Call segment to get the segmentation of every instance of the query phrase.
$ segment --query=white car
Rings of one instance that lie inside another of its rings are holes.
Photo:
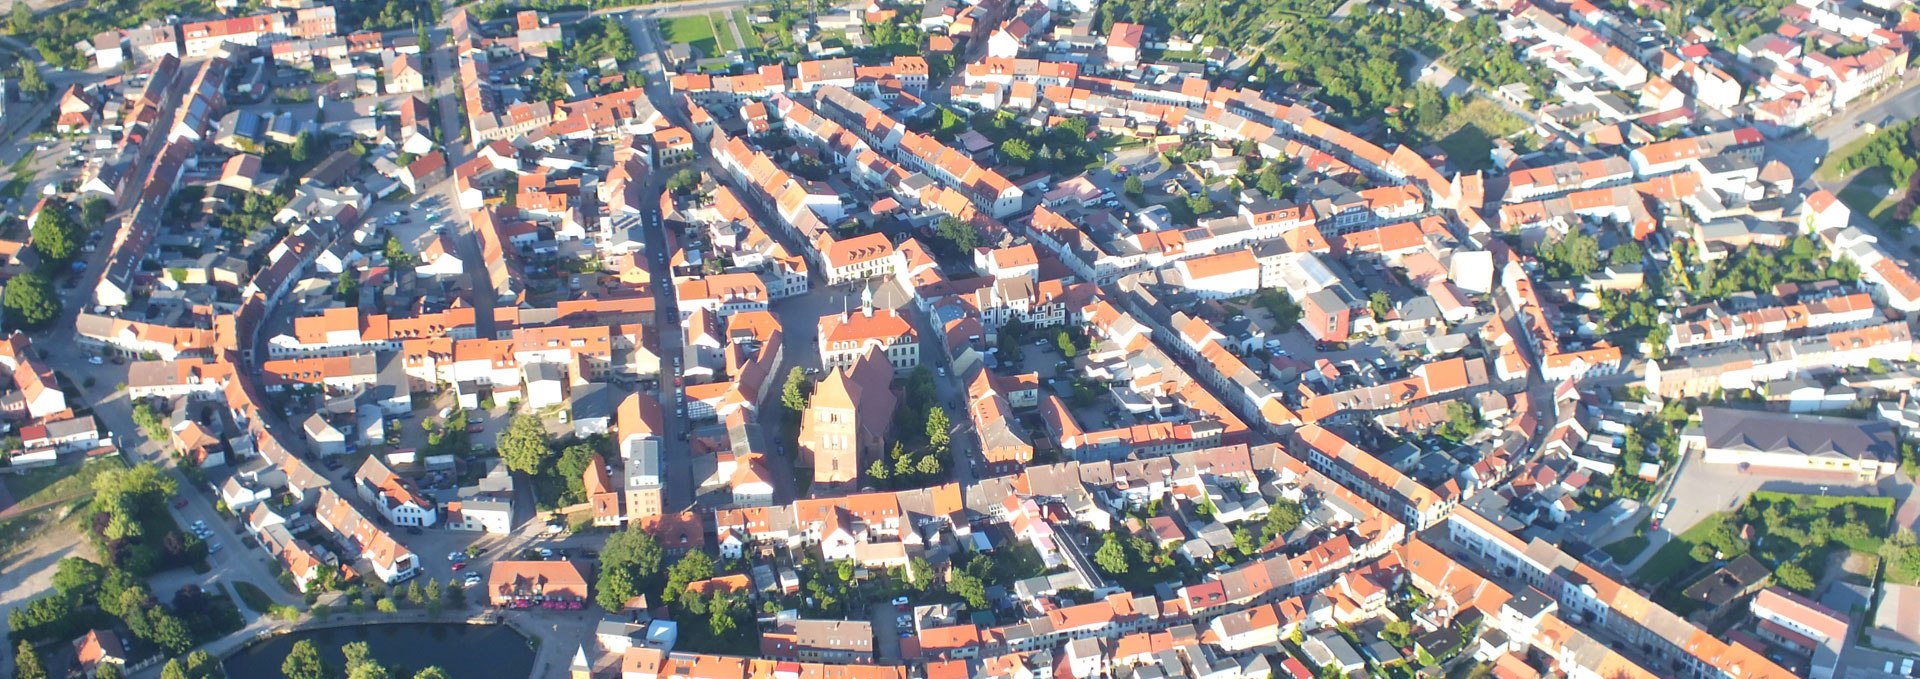
[[[104,364],[104,360],[98,356],[90,356],[88,359],[88,364],[98,366]]]

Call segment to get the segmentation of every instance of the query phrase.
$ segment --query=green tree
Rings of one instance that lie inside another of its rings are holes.
[[[430,666],[420,670],[413,675],[413,679],[450,679],[446,671],[437,666]]]
[[[893,460],[894,469],[893,475],[904,478],[911,476],[914,472],[914,461],[905,451],[903,444],[896,440],[889,457]]]
[[[312,134],[307,132],[302,132],[295,140],[289,149],[289,158],[295,163],[304,162],[310,157],[314,141]]]
[[[328,675],[327,669],[312,641],[303,639],[296,642],[281,665],[282,674],[287,679],[322,679]]]
[[[430,602],[441,601],[443,598],[442,588],[438,579],[429,578],[427,582],[424,592],[425,599]]]
[[[550,449],[544,425],[535,415],[521,414],[512,419],[506,431],[500,435],[496,447],[505,465],[512,470],[530,474],[539,473],[550,453]]]
[[[390,615],[398,612],[398,607],[393,598],[381,598],[376,603],[375,609],[381,613]]]
[[[0,293],[0,307],[4,309],[10,321],[9,325],[15,328],[33,329],[41,327],[59,315],[62,308],[61,300],[55,293],[49,280],[38,272],[28,271],[15,276],[5,283],[4,293]]]
[[[1369,296],[1369,308],[1373,317],[1377,321],[1384,321],[1391,312],[1393,308],[1391,300],[1384,291],[1375,291]]]
[[[1608,260],[1610,264],[1617,266],[1641,264],[1644,258],[1644,249],[1638,241],[1626,241],[1613,248],[1608,254]]]
[[[1262,527],[1263,543],[1295,530],[1304,520],[1305,512],[1300,504],[1285,498],[1277,498],[1269,505],[1269,512],[1265,518]]]
[[[581,442],[569,446],[563,450],[555,465],[556,471],[566,483],[566,494],[564,504],[582,502],[586,500],[585,489],[585,473],[596,453],[594,445],[588,442]]]
[[[641,584],[652,579],[659,574],[665,553],[655,537],[639,528],[637,524],[629,524],[629,529],[610,535],[602,549],[600,571],[597,586],[596,602],[608,612],[618,612],[627,601],[641,592]]]
[[[186,654],[194,644],[191,630],[180,618],[157,607],[148,609],[148,619],[152,628],[150,640],[171,655],[177,656]]]
[[[978,577],[960,570],[955,570],[951,572],[948,584],[948,592],[962,598],[968,606],[976,610],[987,610],[989,606],[985,591],[985,584]]]
[[[424,603],[425,598],[418,579],[414,579],[410,584],[405,593],[406,600],[411,604],[417,606]]]
[[[870,465],[867,471],[868,476],[874,480],[883,481],[889,478],[890,474],[890,469],[886,461],[882,459],[875,459]]]
[[[342,646],[341,651],[345,662],[345,666],[348,671],[360,666],[374,662],[369,645],[365,642],[358,641],[348,643]]]
[[[933,406],[928,411],[926,426],[926,435],[930,447],[941,453],[945,453],[949,447],[952,425],[943,407]]]
[[[1203,216],[1213,212],[1215,208],[1214,204],[1210,197],[1204,192],[1200,192],[1189,195],[1186,199],[1186,203],[1189,209],[1197,216]]]
[[[40,211],[31,230],[32,243],[35,250],[50,261],[56,263],[66,263],[81,249],[83,228],[62,204],[51,203]]]
[[[1145,189],[1144,183],[1137,177],[1128,177],[1123,186],[1123,192],[1127,195],[1137,197],[1144,195]]]
[[[916,471],[922,475],[929,478],[936,478],[942,473],[942,465],[937,455],[930,453],[921,457],[916,464]]]
[[[15,679],[47,679],[48,675],[37,652],[29,641],[22,640],[17,647],[15,658],[15,668],[14,675]]]
[[[796,412],[804,411],[808,404],[809,395],[811,390],[811,383],[802,367],[794,366],[789,372],[782,393],[782,405],[789,410]]]
[[[735,616],[743,607],[735,597],[725,594],[716,594],[709,605],[709,628],[712,635],[716,637],[724,637],[732,633],[738,626]]]
[[[335,286],[336,295],[351,302],[358,294],[360,284],[356,272],[349,270],[343,270],[337,275]]]
[[[1029,143],[1024,139],[1017,137],[1012,137],[1003,141],[1000,146],[1000,152],[1011,161],[1023,164],[1030,164],[1034,158],[1034,151]]]
[[[50,86],[30,59],[18,59],[19,75],[18,86],[23,95],[34,98],[42,97],[50,93]]]
[[[218,661],[208,652],[204,650],[195,650],[187,656],[186,667],[187,674],[195,679],[212,679],[216,677],[224,677],[224,672]]]
[[[972,225],[951,216],[941,218],[936,228],[936,235],[959,254],[965,256],[970,257],[977,246],[979,234]]]
[[[683,195],[691,193],[701,185],[701,174],[693,169],[683,169],[676,173],[669,180],[667,187],[672,192]]]
[[[82,220],[89,229],[99,228],[104,224],[106,217],[111,213],[111,206],[102,196],[95,194],[89,194],[81,203],[80,211]]]
[[[61,593],[90,599],[100,588],[105,576],[105,569],[91,561],[76,557],[68,557],[59,562],[52,580],[53,587]]]
[[[1269,197],[1276,199],[1284,198],[1289,188],[1285,179],[1276,164],[1271,166],[1260,174],[1257,183],[1258,188]]]
[[[1556,280],[1566,280],[1586,277],[1601,267],[1597,239],[1575,228],[1559,238],[1543,245],[1538,254],[1547,277]]]
[[[691,550],[668,568],[667,583],[664,596],[670,600],[677,601],[687,594],[686,586],[690,583],[714,577],[715,569],[712,559],[705,552],[698,550]]]
[[[1811,592],[1815,584],[1811,575],[1796,562],[1784,562],[1774,571],[1774,578],[1780,585],[1796,592],[1805,593]]]
[[[1056,335],[1056,343],[1065,358],[1072,358],[1076,356],[1078,350],[1070,333],[1063,329]]]
[[[923,557],[915,556],[910,560],[907,570],[908,578],[914,588],[918,591],[927,591],[934,583],[935,573],[930,563]]]
[[[1442,423],[1436,432],[1438,436],[1457,443],[1471,436],[1481,428],[1482,420],[1476,409],[1466,402],[1456,400],[1447,403],[1446,410],[1448,419]]]
[[[161,679],[189,679],[188,675],[179,659],[169,659],[163,667],[161,674]]]
[[[1094,562],[1105,572],[1112,575],[1124,574],[1130,569],[1127,554],[1124,547],[1114,534],[1109,533],[1105,536],[1101,546],[1096,552]]]

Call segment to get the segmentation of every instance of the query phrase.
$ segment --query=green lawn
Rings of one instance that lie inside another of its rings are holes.
[[[700,52],[702,56],[710,57],[719,55],[712,23],[707,15],[697,15],[660,20],[659,26],[663,37],[670,42],[688,44]]]
[[[1651,586],[1663,583],[1684,571],[1701,565],[1689,555],[1695,545],[1705,541],[1706,537],[1729,518],[1728,512],[1718,512],[1704,518],[1697,524],[1682,534],[1675,536],[1664,545],[1631,576],[1634,581]]]
[[[1492,161],[1489,155],[1494,139],[1513,134],[1525,128],[1525,123],[1490,100],[1476,97],[1469,100],[1429,129],[1417,130],[1422,134],[1432,139],[1445,151],[1453,165],[1465,171],[1490,169]]]
[[[70,500],[91,494],[94,478],[109,470],[125,468],[125,463],[119,457],[103,457],[80,465],[66,464],[30,470],[22,475],[4,475],[4,484],[19,506],[34,506]]]
[[[762,44],[756,29],[745,10],[741,8],[735,8],[731,14],[733,22],[741,28],[742,39],[746,42],[743,46],[750,49],[759,48]]]
[[[1612,557],[1616,564],[1626,564],[1639,556],[1650,543],[1649,539],[1640,535],[1635,535],[1611,543],[1602,549]]]
[[[257,613],[264,614],[268,612],[274,604],[270,596],[258,586],[250,582],[241,581],[233,583],[236,592],[247,607]]]

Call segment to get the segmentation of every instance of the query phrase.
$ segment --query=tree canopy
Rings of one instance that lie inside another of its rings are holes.
[[[39,213],[31,230],[33,248],[42,256],[52,263],[65,263],[78,253],[82,245],[84,229],[64,205],[59,203],[49,203]]]
[[[601,550],[600,571],[597,584],[596,603],[609,612],[618,612],[629,599],[645,591],[644,585],[654,581],[661,571],[664,553],[656,538],[632,523],[627,529],[610,536]]]
[[[510,422],[507,429],[499,437],[496,447],[507,467],[512,470],[530,474],[539,473],[550,450],[545,427],[538,417],[531,414],[522,414],[514,417]]]
[[[4,293],[0,293],[0,306],[7,313],[9,326],[14,328],[35,329],[42,327],[60,314],[62,304],[51,283],[46,277],[36,272],[28,271],[15,276],[5,284]]]

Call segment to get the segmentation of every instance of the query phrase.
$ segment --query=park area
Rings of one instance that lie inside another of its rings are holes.
[[[1837,567],[1872,578],[1879,560],[1888,556],[1888,578],[1910,582],[1920,575],[1920,547],[1914,547],[1910,532],[1890,534],[1889,529],[1894,512],[1893,498],[1810,495],[1757,491],[1738,509],[1711,514],[1661,547],[1631,578],[1638,584],[1667,594],[1663,603],[1682,613],[1691,605],[1678,594],[1699,577],[1743,554],[1752,556],[1771,571],[1774,583],[1803,594],[1811,594],[1829,579],[1843,576],[1832,571]]]

